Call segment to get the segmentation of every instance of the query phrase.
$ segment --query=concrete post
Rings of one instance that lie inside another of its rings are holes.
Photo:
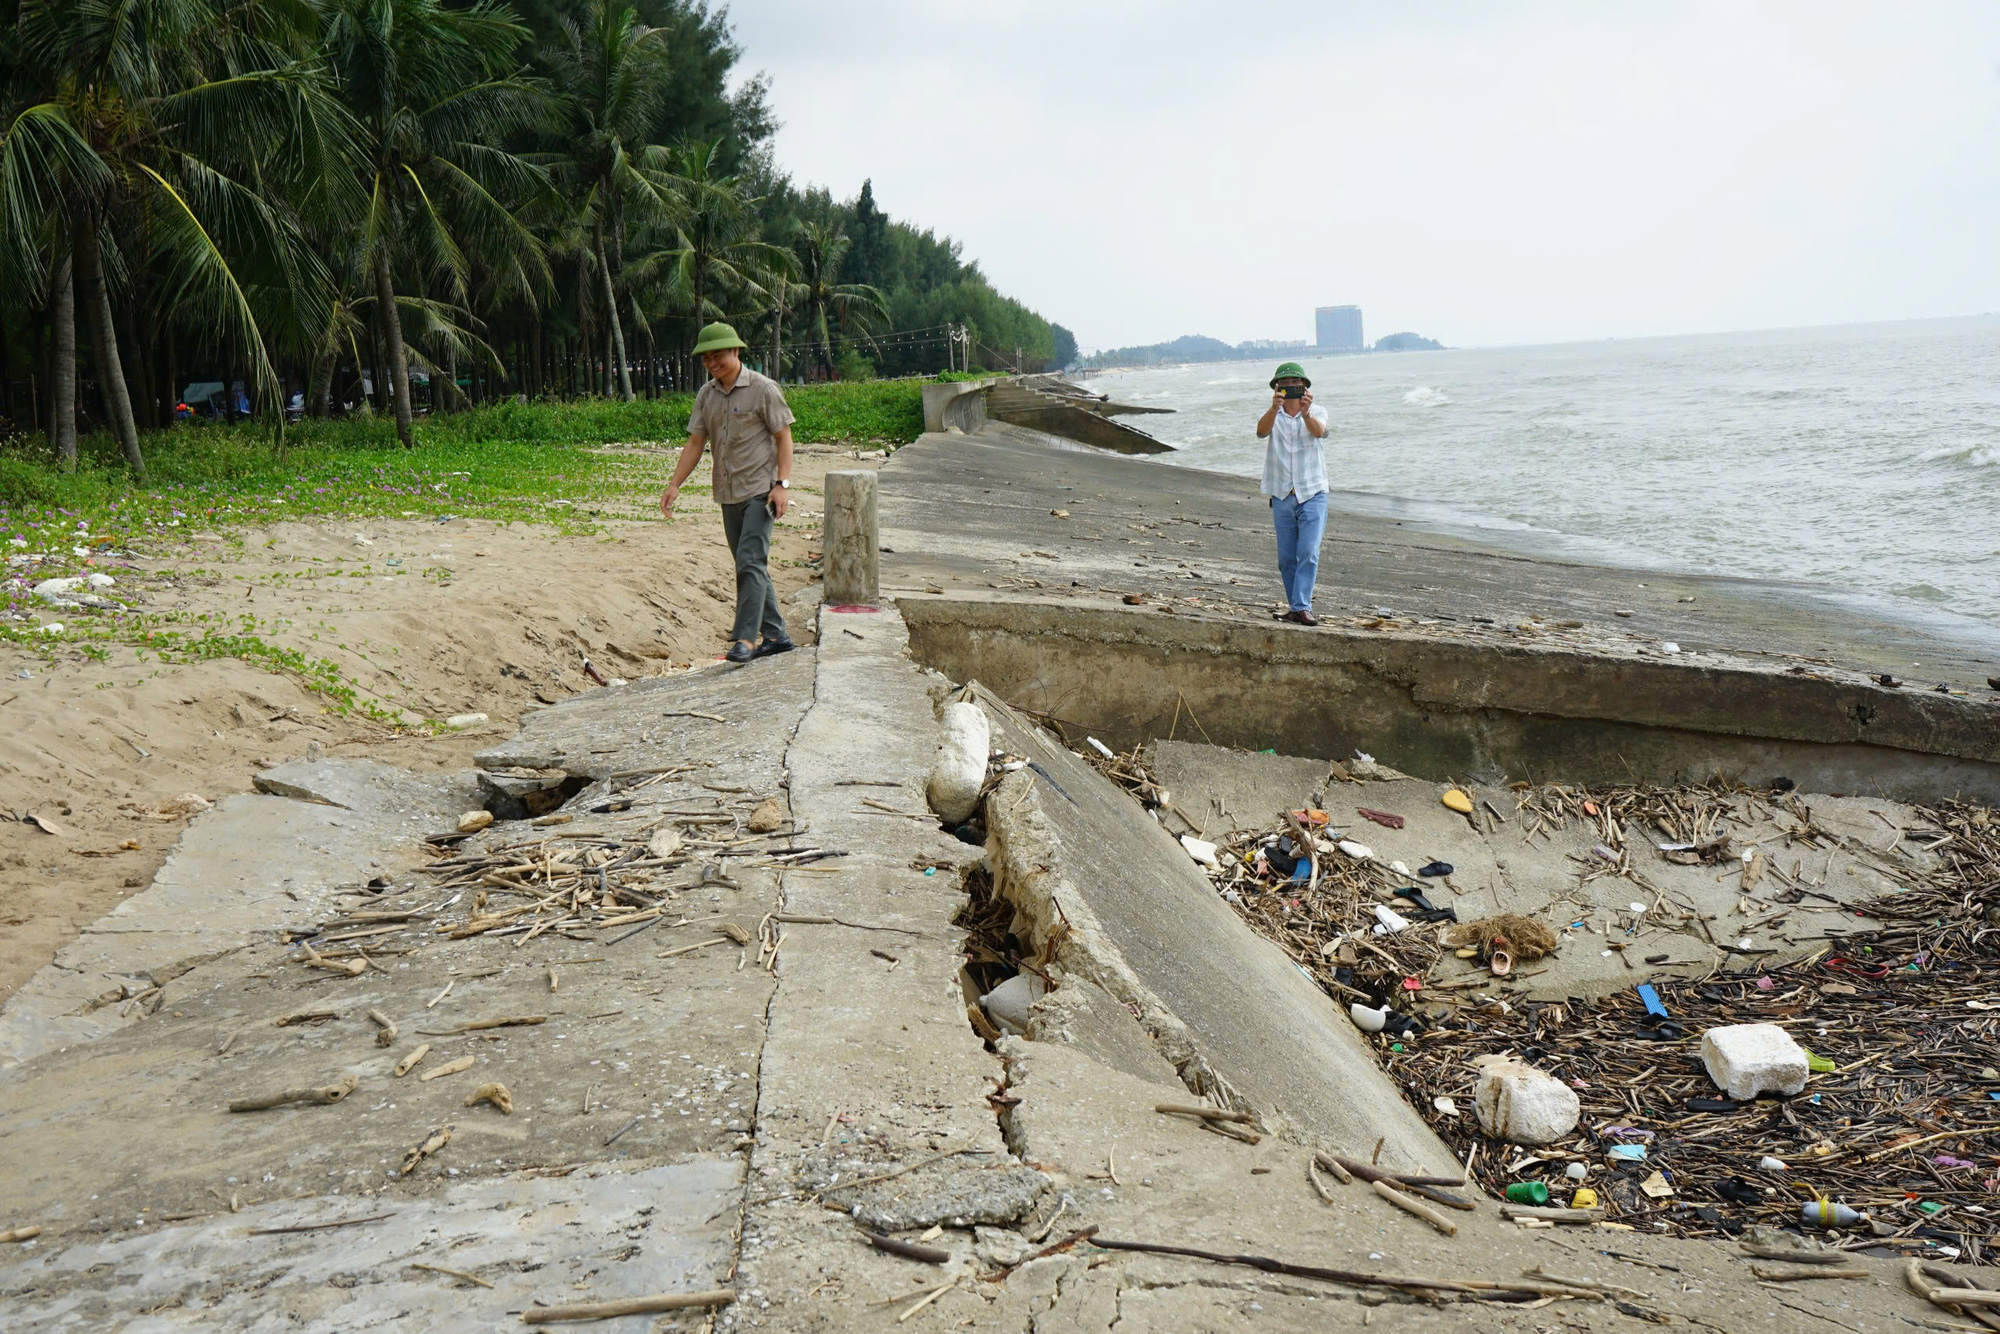
[[[823,605],[874,605],[879,599],[879,528],[877,512],[877,477],[874,471],[830,471],[825,474],[823,537],[824,566]]]

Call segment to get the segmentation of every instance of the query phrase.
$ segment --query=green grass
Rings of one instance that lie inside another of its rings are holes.
[[[646,517],[668,466],[661,456],[602,449],[613,444],[677,445],[685,440],[691,394],[634,402],[508,403],[419,420],[414,450],[397,445],[392,421],[380,418],[309,421],[288,429],[280,451],[268,426],[195,423],[141,437],[150,479],[137,485],[108,436],[83,440],[77,471],[64,475],[39,437],[9,442],[0,452],[0,553],[9,559],[0,639],[53,657],[61,646],[95,657],[116,643],[175,662],[228,655],[286,672],[321,694],[335,710],[381,715],[325,662],[270,645],[246,627],[179,629],[169,619],[133,611],[65,612],[61,635],[44,634],[36,620],[50,609],[29,594],[41,580],[86,573],[111,552],[182,542],[195,532],[226,534],[266,522],[334,517],[433,518],[444,515],[549,524],[567,532],[591,531],[604,516]],[[921,380],[897,380],[788,387],[799,442],[900,446],[922,431]]]

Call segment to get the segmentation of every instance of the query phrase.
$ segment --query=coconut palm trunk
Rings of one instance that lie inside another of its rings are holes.
[[[407,354],[402,335],[399,313],[396,304],[388,248],[385,243],[377,252],[375,262],[378,313],[388,360],[398,438],[405,449],[414,447],[412,404]]]
[[[616,382],[620,396],[626,403],[634,400],[627,358],[627,348],[602,232],[601,226],[594,236],[597,263],[609,328],[610,351],[616,366]]]
[[[50,432],[65,472],[74,472],[77,465],[77,391],[75,305],[72,266],[69,255],[65,252],[57,259],[51,285],[50,311],[51,321],[51,385]]]
[[[72,253],[82,288],[83,303],[89,323],[99,386],[114,434],[133,473],[143,482],[145,473],[132,407],[120,356],[111,307],[103,274],[96,219],[87,207],[81,214],[75,230]]]

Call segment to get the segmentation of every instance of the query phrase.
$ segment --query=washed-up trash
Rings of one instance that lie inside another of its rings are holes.
[[[1608,1147],[1607,1156],[1614,1160],[1624,1162],[1643,1162],[1648,1155],[1647,1145],[1639,1144],[1619,1144]]]
[[[1546,1205],[1550,1197],[1547,1186],[1538,1180],[1510,1184],[1505,1190],[1505,1198],[1512,1203],[1536,1206]]]
[[[1837,1069],[1836,1064],[1831,1060],[1802,1047],[1801,1050],[1805,1053],[1810,1073],[1834,1073]]]
[[[1488,1058],[1482,1062],[1475,1088],[1475,1107],[1481,1126],[1488,1135],[1529,1146],[1553,1143],[1573,1133],[1580,1115],[1580,1103],[1574,1091],[1560,1081],[1517,1058]]]
[[[1670,1017],[1655,988],[1650,984],[1640,984],[1635,989],[1645,1007],[1648,1014],[1663,1019]]]
[[[1445,934],[1445,943],[1452,946],[1467,945],[1476,949],[1489,960],[1496,951],[1504,953],[1511,961],[1528,962],[1553,954],[1558,942],[1554,931],[1538,920],[1517,914],[1503,914],[1454,927]]]
[[[1714,1188],[1719,1195],[1735,1203],[1750,1204],[1762,1204],[1764,1197],[1762,1189],[1744,1181],[1739,1176],[1729,1176],[1715,1183]]]
[[[927,778],[926,791],[929,807],[946,822],[954,825],[966,822],[976,808],[987,774],[987,764],[990,751],[990,723],[982,707],[970,701],[960,700],[946,704],[939,717],[942,735]]]
[[[1326,811],[1317,809],[1303,809],[1290,812],[1291,817],[1310,828],[1315,827],[1323,827],[1329,823],[1330,817]]]
[[[1423,877],[1443,877],[1451,875],[1454,870],[1453,864],[1435,860],[1418,869],[1417,874]]]
[[[1580,1161],[1573,1161],[1565,1169],[1565,1176],[1571,1181],[1582,1181],[1588,1176],[1588,1168],[1586,1164]]]
[[[1031,972],[1022,972],[1001,982],[991,991],[980,997],[980,1003],[993,1023],[1004,1031],[1015,1036],[1025,1036],[1030,1008],[1047,993],[1047,983],[1039,976]]]
[[[1191,857],[1199,863],[1212,868],[1220,868],[1216,844],[1190,835],[1181,835],[1179,841]]]
[[[1451,788],[1441,794],[1440,801],[1447,808],[1462,814],[1470,815],[1473,810],[1472,800],[1469,794],[1457,788]]]
[[[1356,812],[1363,818],[1393,830],[1403,829],[1406,824],[1405,818],[1393,813],[1367,808],[1357,808]]]
[[[1405,863],[1399,860],[1394,860],[1389,863],[1390,869],[1398,874],[1407,878],[1413,875]]]
[[[1378,1009],[1355,1002],[1349,1005],[1350,1016],[1358,1028],[1365,1032],[1372,1033],[1381,1032],[1385,1026],[1389,1013],[1386,1007]]]
[[[1650,1198],[1660,1199],[1672,1196],[1676,1192],[1662,1171],[1655,1170],[1640,1185],[1640,1190]]]
[[[1374,929],[1375,934],[1387,934],[1406,930],[1411,924],[1409,920],[1386,905],[1378,904],[1373,906],[1373,914],[1377,920],[1377,925]]]
[[[1584,1187],[1574,1191],[1569,1207],[1573,1209],[1588,1209],[1598,1207],[1599,1199],[1597,1192],[1590,1188]]]
[[[1336,845],[1341,852],[1351,858],[1360,861],[1374,860],[1374,853],[1372,849],[1355,841],[1342,839],[1338,841]]]
[[[1437,1110],[1448,1116],[1457,1117],[1459,1110],[1454,1098],[1441,1095],[1433,1098],[1432,1103]]]
[[[1977,1166],[1973,1161],[1947,1154],[1940,1154],[1933,1157],[1931,1161],[1937,1166],[1945,1168],[1971,1168]]]
[[[1778,1172],[1789,1170],[1787,1166],[1781,1159],[1767,1155],[1759,1159],[1758,1166],[1760,1170]]]
[[[1804,1089],[1809,1073],[1808,1056],[1782,1027],[1772,1024],[1740,1024],[1711,1028],[1702,1035],[1701,1048],[1702,1061],[1711,1079],[1734,1099],[1746,1102],[1768,1091],[1793,1096]]]
[[[1864,1220],[1867,1215],[1844,1204],[1822,1198],[1802,1205],[1800,1211],[1801,1221],[1807,1225],[1828,1228],[1853,1225]]]
[[[1732,1099],[1690,1098],[1685,1105],[1688,1111],[1707,1113],[1727,1113],[1739,1110],[1744,1104]]]

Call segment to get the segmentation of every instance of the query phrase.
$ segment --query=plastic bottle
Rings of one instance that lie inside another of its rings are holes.
[[[1506,1188],[1505,1196],[1508,1201],[1518,1204],[1541,1206],[1546,1205],[1550,1197],[1547,1186],[1540,1181],[1515,1182]]]
[[[1767,1155],[1761,1158],[1758,1164],[1759,1170],[1779,1172],[1788,1170],[1787,1164],[1778,1158]]]
[[[1864,1220],[1863,1214],[1847,1205],[1824,1199],[1803,1203],[1800,1213],[1801,1219],[1806,1225],[1827,1228],[1852,1225]]]

